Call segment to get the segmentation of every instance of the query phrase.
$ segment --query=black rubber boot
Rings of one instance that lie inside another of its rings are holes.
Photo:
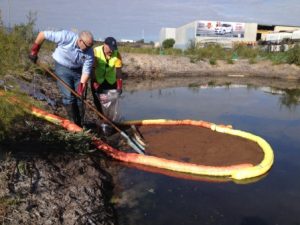
[[[66,109],[68,115],[68,119],[73,121],[76,124],[81,127],[82,126],[81,122],[81,118],[79,109],[77,104],[75,103],[69,105],[65,105],[65,109]]]
[[[79,114],[79,118],[78,118],[80,121],[83,128],[85,124],[85,107],[84,102],[83,104],[79,104],[78,106]]]

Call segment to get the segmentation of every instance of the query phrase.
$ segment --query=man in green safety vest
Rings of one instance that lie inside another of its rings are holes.
[[[94,70],[93,75],[91,81],[91,86],[92,94],[94,99],[94,103],[98,110],[106,116],[111,120],[115,122],[120,119],[118,109],[118,98],[122,91],[122,59],[117,47],[117,43],[114,37],[107,37],[105,40],[103,45],[94,48]]]

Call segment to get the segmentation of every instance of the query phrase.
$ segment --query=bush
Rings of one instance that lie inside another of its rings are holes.
[[[164,49],[173,48],[174,44],[175,44],[175,40],[171,38],[169,39],[165,39],[162,43],[162,45]]]
[[[217,44],[208,44],[204,47],[201,47],[197,46],[194,48],[190,48],[185,51],[185,54],[190,56],[189,57],[193,60],[191,61],[196,61],[206,59],[213,59],[211,60],[214,64],[214,61],[219,60],[223,60],[229,58],[231,54],[231,52],[223,48],[221,45]]]
[[[216,65],[217,63],[217,62],[215,58],[211,58],[210,57],[209,62],[211,65]]]
[[[0,64],[0,76],[5,74],[15,72],[13,73],[18,73],[26,71],[30,66],[27,56],[29,51],[29,47],[33,40],[34,34],[33,30],[35,22],[34,14],[29,13],[28,19],[28,23],[26,24],[15,25],[14,27],[9,30],[5,28],[1,19],[0,24],[0,59],[1,57]]]
[[[260,50],[257,48],[255,48],[239,44],[236,44],[233,49],[233,52],[237,52],[236,53],[239,57],[251,59],[251,58],[255,58],[259,56],[260,54]]]
[[[300,65],[300,47],[298,44],[296,45],[292,48],[287,51],[287,63],[292,64]]]
[[[125,53],[135,53],[148,54],[152,55],[155,54],[159,54],[159,49],[157,48],[152,48],[154,47],[149,48],[137,47],[125,46],[121,46],[119,47],[118,47],[121,53],[123,52],[123,53],[127,52]]]

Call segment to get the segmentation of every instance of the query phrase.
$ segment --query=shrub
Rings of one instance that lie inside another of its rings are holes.
[[[236,54],[240,57],[245,58],[255,58],[260,55],[260,50],[257,48],[255,48],[239,44],[235,44],[237,45],[234,45],[233,51],[237,53]]]
[[[227,60],[226,60],[228,64],[234,64],[234,62],[232,58],[227,58]]]
[[[155,54],[159,54],[159,49],[157,48],[152,48],[154,47],[149,48],[137,47],[125,46],[121,46],[119,47],[121,54],[122,52],[131,53],[135,53],[148,54],[152,55]]]
[[[191,57],[193,62],[194,61],[206,59],[213,59],[212,62],[213,63],[217,60],[223,60],[228,58],[231,54],[231,52],[223,48],[221,45],[217,44],[207,44],[203,47],[197,46],[193,48],[193,47],[187,49],[185,52],[186,55],[189,55],[190,59]]]
[[[34,36],[33,27],[34,29],[35,19],[34,14],[30,12],[28,16],[28,20],[27,24],[16,25],[8,31],[4,26],[2,20],[0,22],[0,59],[1,57],[0,64],[0,76],[9,73],[13,72],[18,73],[26,71],[30,66],[28,59],[27,61],[27,57],[29,50],[29,44],[31,44]]]
[[[165,39],[162,43],[162,45],[164,49],[173,48],[174,44],[175,44],[175,40],[172,38],[168,39]]]
[[[287,51],[287,63],[292,64],[300,65],[300,47],[298,44],[296,45],[292,48]]]
[[[209,62],[211,65],[216,65],[217,63],[217,62],[215,58],[211,58],[210,57]]]

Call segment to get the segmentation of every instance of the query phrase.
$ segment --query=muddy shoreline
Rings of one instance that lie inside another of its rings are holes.
[[[133,82],[128,82],[126,87],[131,89],[136,86],[135,82],[139,83],[138,88],[144,88],[142,84],[144,80],[150,80],[145,86],[149,88],[149,82],[154,88],[157,87],[161,88],[165,87],[186,86],[191,84],[198,85],[204,85],[208,83],[213,83],[217,85],[222,85],[230,83],[235,84],[241,84],[259,86],[269,86],[269,87],[289,89],[299,88],[300,84],[300,66],[286,64],[274,65],[269,61],[259,61],[254,64],[250,64],[248,59],[239,59],[230,64],[224,61],[217,61],[216,65],[211,65],[207,60],[194,62],[194,63],[187,57],[150,55],[138,54],[125,54],[124,61],[124,74],[128,77],[128,81],[136,80]]]
[[[1,183],[0,190],[0,223],[9,224],[118,224],[117,219],[114,214],[113,207],[109,202],[113,189],[113,177],[114,171],[101,160],[104,156],[92,154],[65,153],[63,149],[54,153],[50,146],[46,147],[39,143],[34,148],[43,150],[39,152],[28,152],[21,154],[10,155],[6,160],[1,159],[0,174]],[[164,56],[125,53],[123,57],[124,91],[148,90],[182,86],[196,87],[208,85],[224,85],[235,84],[255,86],[266,86],[281,89],[294,89],[300,87],[300,67],[293,65],[274,65],[270,62],[266,61],[251,64],[246,60],[238,60],[231,64],[220,61],[215,65],[210,65],[206,60],[193,63],[186,57]],[[55,82],[50,76],[23,74],[19,76],[9,74],[5,78],[5,82],[13,82],[17,84],[14,88],[18,87],[27,94],[33,96],[39,92],[39,97],[35,96],[49,112],[62,116],[67,116],[60,102],[60,95]],[[1,143],[0,148],[1,152],[16,152],[17,145],[6,146]],[[49,55],[42,55],[41,60],[52,65],[53,61]],[[88,116],[93,123],[98,119],[89,111]],[[30,127],[25,128],[25,134],[30,132]],[[28,137],[29,144],[33,141]],[[23,142],[20,147],[25,146]],[[91,100],[91,96],[87,96]]]

